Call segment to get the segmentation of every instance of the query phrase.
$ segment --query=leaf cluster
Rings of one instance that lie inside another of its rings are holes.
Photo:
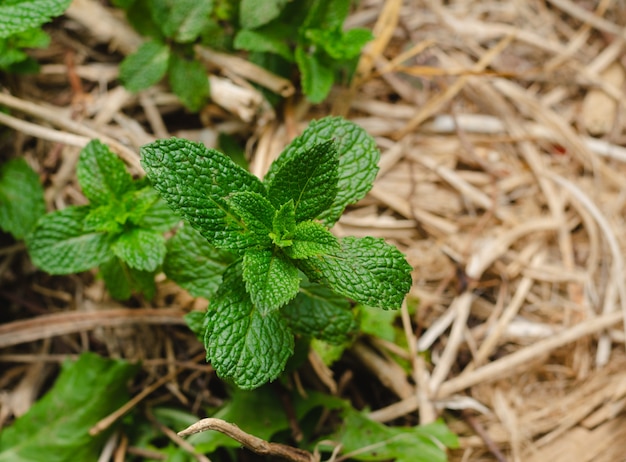
[[[98,267],[112,296],[119,299],[127,299],[133,291],[143,292],[149,299],[155,293],[154,275],[161,266],[165,257],[166,243],[163,232],[169,230],[179,219],[165,204],[154,189],[144,180],[134,180],[127,171],[123,162],[100,141],[94,139],[80,153],[77,168],[77,177],[84,194],[89,201],[89,205],[71,206],[42,216],[26,239],[27,248],[35,265],[51,274],[71,274]]]
[[[340,118],[329,117],[314,122],[282,152],[262,181],[219,152],[182,139],[160,140],[142,147],[142,163],[150,180],[165,200],[187,223],[198,235],[193,240],[194,251],[187,253],[172,244],[178,259],[165,265],[168,276],[198,290],[201,285],[193,281],[193,271],[177,274],[177,269],[204,268],[212,275],[221,274],[221,282],[214,293],[215,284],[201,294],[211,298],[210,308],[201,326],[195,323],[204,341],[208,357],[220,376],[231,379],[241,388],[255,388],[279,376],[293,352],[295,334],[315,337],[330,342],[344,343],[357,326],[347,298],[371,306],[386,309],[399,308],[411,284],[411,268],[398,250],[381,239],[347,237],[339,240],[328,230],[339,218],[346,206],[362,198],[370,188],[377,171],[378,151],[372,138],[356,125]],[[229,252],[234,260],[223,271],[215,264],[218,252]],[[199,265],[202,254],[206,265]]]
[[[55,17],[61,15],[69,6],[72,0],[13,0],[0,3],[0,69],[11,73],[32,72],[38,69],[37,63],[23,50],[27,48],[46,48],[49,44],[51,37],[40,27]]]

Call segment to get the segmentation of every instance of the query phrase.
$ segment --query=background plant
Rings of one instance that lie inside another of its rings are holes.
[[[86,198],[91,202],[87,205],[72,206],[46,214],[39,219],[32,233],[27,236],[27,247],[34,264],[50,274],[71,274],[98,267],[111,295],[119,299],[127,299],[133,291],[139,291],[150,299],[155,293],[154,276],[164,260],[166,248],[163,232],[169,230],[178,220],[145,179],[134,180],[127,171],[123,162],[100,141],[94,139],[81,151],[76,172],[78,181]]]
[[[237,165],[223,154],[197,143],[179,139],[160,140],[142,147],[142,163],[150,180],[166,201],[215,248],[232,253],[234,260],[224,271],[203,324],[203,335],[208,358],[220,376],[231,379],[242,388],[255,388],[279,376],[294,348],[294,334],[318,337],[328,341],[342,343],[354,328],[353,315],[343,296],[364,304],[385,309],[399,308],[411,285],[410,266],[398,250],[381,239],[347,237],[339,240],[327,230],[339,219],[345,207],[363,197],[370,188],[377,171],[378,152],[373,139],[353,123],[342,119],[329,117],[314,122],[282,152],[262,181]],[[196,253],[191,253],[189,264],[178,263],[179,269],[196,265]],[[212,260],[211,249],[202,252]],[[178,275],[170,270],[170,275],[176,280]]]

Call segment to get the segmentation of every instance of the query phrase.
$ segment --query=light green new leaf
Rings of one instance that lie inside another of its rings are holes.
[[[243,226],[242,235],[247,242],[249,247],[255,246],[266,247],[271,244],[270,234],[272,231],[273,221],[276,211],[268,199],[256,192],[251,191],[235,192],[227,198],[227,203],[230,208],[240,219]]]
[[[45,23],[49,22],[52,18],[61,15],[69,6],[72,0],[13,0],[0,3],[0,39],[5,38],[17,33],[33,28],[38,27]]]
[[[206,69],[198,60],[187,60],[174,53],[171,56],[169,67],[169,80],[172,90],[180,99],[187,109],[193,112],[197,112],[206,104],[210,90],[210,86]]]
[[[412,427],[391,427],[369,419],[361,412],[346,408],[343,414],[345,419],[337,435],[331,438],[334,441],[340,442],[343,447],[341,451],[345,454],[351,453],[351,458],[356,460],[373,461],[393,460],[397,462],[444,462],[448,460],[446,454],[445,447],[453,448],[458,447],[458,440],[441,420],[430,424]]]
[[[310,149],[321,142],[332,139],[338,154],[339,162],[338,172],[339,176],[337,194],[332,206],[317,217],[329,228],[338,220],[346,206],[362,199],[371,188],[378,169],[379,152],[373,139],[365,130],[354,123],[338,117],[327,117],[316,121],[312,121],[302,134],[291,142],[276,161],[271,166],[264,180],[269,184],[285,162],[296,156],[299,151]]]
[[[327,140],[308,149],[298,151],[287,160],[275,171],[267,185],[269,201],[277,208],[291,200],[294,204],[296,222],[314,218],[331,206],[337,194],[338,168],[337,153],[332,140]]]
[[[306,221],[298,224],[295,229],[290,235],[292,241],[292,245],[284,249],[286,254],[291,258],[298,259],[307,258],[324,254],[330,254],[339,250],[340,246],[337,238],[318,222]]]
[[[244,255],[243,260],[243,277],[247,290],[257,310],[264,315],[276,310],[295,297],[298,291],[300,280],[297,269],[285,255],[279,249],[248,249]]]
[[[341,249],[333,253],[296,261],[300,268],[312,281],[324,283],[337,293],[342,294],[366,305],[386,309],[398,309],[412,285],[411,272],[412,268],[398,249],[381,239],[370,237],[361,238],[347,237],[340,241]]]
[[[173,39],[179,43],[185,43],[194,41],[206,27],[209,22],[211,13],[213,9],[213,0],[178,0],[174,1],[162,0],[155,1],[156,6],[153,10],[154,19],[160,27],[164,35]]]
[[[239,268],[231,266],[225,273],[223,282],[216,296],[212,299],[208,314],[208,329],[205,338],[205,347],[207,351],[207,357],[220,377],[232,379],[242,389],[253,389],[277,378],[284,368],[288,358],[293,354],[294,342],[293,334],[278,310],[264,315],[252,302],[247,292]]]
[[[0,168],[0,226],[4,231],[9,232],[17,239],[23,239],[33,228],[37,220],[45,213],[46,209],[44,198],[44,191],[37,174],[30,167],[23,158],[17,158],[4,163]]]
[[[114,254],[129,265],[131,268],[142,271],[155,271],[163,262],[166,252],[165,238],[160,233],[150,230],[138,228],[134,228],[124,232],[113,242],[111,248]]]
[[[108,203],[104,203],[91,208],[90,212],[85,218],[83,226],[85,232],[96,232],[117,233],[122,231],[124,222],[117,219],[120,217],[125,217],[126,211],[122,203],[116,200],[112,200]]]
[[[110,241],[106,233],[98,232],[86,232],[83,227],[83,223],[91,209],[89,206],[74,206],[46,214],[40,218],[32,232],[27,236],[26,243],[31,259],[36,266],[51,274],[68,274],[82,272],[97,266],[110,258]]]
[[[143,43],[136,52],[126,57],[120,65],[119,72],[119,77],[125,88],[132,92],[137,92],[146,89],[160,81],[167,71],[170,58],[170,48],[165,44],[154,40]]]
[[[167,251],[163,266],[163,270],[169,278],[188,291],[192,296],[210,299],[215,293],[222,279],[222,275],[226,268],[234,259],[233,254],[219,250],[210,244],[198,231],[186,224],[176,232],[175,236],[167,241]]]
[[[148,301],[153,298],[156,292],[156,285],[154,279],[154,272],[137,270],[130,267],[118,257],[114,257],[99,266],[100,273],[110,294],[114,299],[121,300],[127,300],[135,292],[142,293]]]
[[[289,325],[295,332],[306,335],[335,344],[340,344],[349,340],[349,336],[355,333],[358,326],[354,315],[350,309],[350,304],[345,297],[336,294],[327,288],[317,284],[303,283],[298,294],[294,300],[281,309],[281,313],[287,320]]]
[[[290,200],[282,205],[279,210],[277,210],[272,223],[272,232],[270,235],[274,244],[280,247],[285,248],[291,246],[293,242],[291,239],[291,234],[296,230],[296,222],[294,200]]]
[[[132,188],[133,178],[127,171],[124,162],[99,140],[94,139],[87,144],[80,154],[76,172],[79,183],[83,192],[92,204],[108,204],[111,200],[122,197],[125,192]]]
[[[241,28],[246,29],[253,29],[266,24],[278,17],[289,0],[241,0],[239,8],[239,20]]]
[[[195,143],[185,140],[172,138],[154,142],[141,148],[142,164],[155,188],[169,204],[174,209],[214,245],[227,250],[240,251],[250,246],[245,222],[228,206],[227,197],[237,192],[251,191],[266,196],[265,187],[258,178],[235,164],[226,156],[199,143]]]
[[[310,53],[302,46],[297,46],[295,50],[295,60],[301,75],[300,80],[303,91],[309,101],[315,104],[322,102],[328,95],[334,82],[334,73],[332,68],[321,61],[319,55],[314,53]]]
[[[356,28],[345,32],[338,28],[334,30],[324,29],[310,29],[306,31],[305,35],[311,42],[320,47],[333,59],[339,61],[349,60],[357,57],[365,44],[373,39],[373,35],[371,31],[367,29]]]
[[[100,455],[104,444],[115,427],[112,427],[94,437],[89,434],[90,429],[103,418],[109,415],[128,400],[127,383],[137,371],[137,367],[120,360],[109,360],[92,353],[83,353],[76,362],[67,361],[63,364],[61,372],[52,388],[23,415],[11,425],[3,429],[0,441],[0,462],[30,462],[43,460],[50,462],[96,461]]]

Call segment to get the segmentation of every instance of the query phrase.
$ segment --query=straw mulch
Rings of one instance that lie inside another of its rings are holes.
[[[0,115],[0,122],[17,129],[16,143],[47,180],[47,200],[56,207],[82,200],[72,174],[78,148],[92,137],[101,137],[137,170],[137,146],[173,134],[212,143],[219,131],[248,136],[252,170],[261,176],[281,148],[313,118],[333,113],[349,117],[375,136],[382,153],[380,174],[369,196],[346,213],[335,229],[338,235],[379,235],[400,246],[415,269],[409,300],[420,300],[415,316],[404,306],[400,318],[406,337],[406,349],[377,340],[359,341],[350,354],[379,379],[389,397],[384,404],[371,402],[373,419],[384,421],[429,423],[442,414],[460,437],[461,448],[452,452],[451,461],[624,461],[626,434],[625,274],[626,138],[625,84],[626,4],[620,1],[529,0],[525,1],[468,0],[437,1],[362,0],[347,25],[372,27],[377,38],[366,48],[351,88],[336,89],[326,105],[312,107],[294,97],[276,114],[248,82],[253,80],[289,96],[292,84],[250,71],[237,59],[205,51],[206,63],[212,71],[213,101],[200,116],[205,128],[186,128],[177,100],[161,86],[134,97],[115,83],[117,61],[105,52],[130,53],[141,40],[118,18],[89,0],[76,1],[54,34],[54,45],[41,56],[49,61],[40,77],[23,82],[18,100],[2,93],[0,103],[13,108],[15,116]],[[88,346],[87,331],[116,327],[114,340],[98,331],[110,355],[149,358],[144,367],[168,373],[162,381],[148,375],[154,390],[165,383],[173,396],[189,401],[179,374],[202,374],[211,369],[196,357],[183,361],[175,355],[180,348],[169,337],[146,345],[136,333],[154,324],[179,325],[181,312],[206,305],[164,282],[157,300],[136,310],[110,302],[98,281],[75,278],[62,289],[30,282],[31,289],[53,307],[58,317],[0,331],[0,346],[16,345],[78,332],[65,348]],[[36,391],[16,402],[24,407],[42,386],[30,374],[39,362],[2,378],[2,387],[19,377],[22,383],[7,392],[12,397],[23,389]],[[310,358],[327,391],[346,390],[344,382]],[[49,340],[37,344],[37,358],[56,359]],[[391,359],[391,353],[408,359],[412,367],[409,375]],[[30,361],[21,349],[0,359]],[[195,343],[187,351],[203,356]],[[33,144],[31,136],[48,141]],[[6,249],[5,256],[22,250]]]

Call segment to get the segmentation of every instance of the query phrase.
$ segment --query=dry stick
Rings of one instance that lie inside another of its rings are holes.
[[[235,440],[255,453],[275,457],[280,457],[295,462],[315,462],[316,460],[313,455],[307,451],[282,444],[269,442],[245,432],[235,425],[220,419],[214,418],[205,418],[193,424],[186,429],[178,433],[179,436],[188,436],[197,433],[209,430],[214,430],[224,434]]]
[[[621,321],[622,317],[621,313],[613,312],[578,324],[551,337],[540,341],[534,344],[502,358],[489,363],[482,367],[449,380],[441,386],[438,393],[435,397],[441,399],[480,383],[496,380],[528,362],[555,349],[584,337],[604,330]],[[409,412],[415,411],[419,405],[417,398],[413,396],[384,408],[369,413],[370,418],[380,422],[392,420]]]
[[[552,4],[564,12],[581,21],[592,26],[597,29],[617,36],[626,41],[626,33],[623,27],[604,19],[581,7],[567,0],[547,0]]]
[[[90,138],[65,132],[35,124],[22,120],[0,112],[0,123],[6,126],[14,129],[27,135],[53,142],[61,143],[82,148],[89,143]]]
[[[163,433],[173,442],[193,456],[198,462],[211,462],[210,459],[203,454],[197,453],[193,445],[192,445],[175,432],[168,427],[163,424],[156,419],[149,409],[147,412],[148,419]]]
[[[603,308],[603,313],[607,313],[614,310],[613,297],[609,297],[609,293],[617,288],[619,295],[624,327],[624,331],[626,334],[626,291],[624,275],[625,264],[617,239],[609,222],[584,192],[571,182],[551,172],[543,172],[547,177],[567,190],[576,200],[580,202],[596,221],[606,237],[612,256],[611,284],[608,286],[613,290],[607,290],[605,297],[605,302]],[[606,335],[601,338],[602,346],[599,342],[598,349],[606,350],[610,348],[610,337]]]
[[[0,104],[16,110],[47,121],[66,130],[85,136],[91,139],[97,138],[109,145],[120,157],[139,172],[144,172],[140,165],[138,154],[114,139],[87,126],[63,116],[61,111],[57,108],[52,108],[21,99],[5,93],[0,93]]]

